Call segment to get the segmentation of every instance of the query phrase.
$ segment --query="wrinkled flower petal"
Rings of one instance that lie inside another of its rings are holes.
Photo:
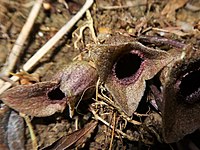
[[[74,108],[77,101],[82,97],[82,99],[86,99],[91,97],[93,95],[94,91],[95,88],[94,88],[98,78],[98,75],[96,69],[89,64],[88,62],[84,61],[75,61],[66,67],[55,76],[53,80],[57,80],[57,78],[60,78],[60,89],[68,98],[68,103],[70,110],[70,117],[72,117],[74,112]]]
[[[123,111],[129,115],[132,115],[135,110],[136,110],[145,90],[146,86],[145,81],[151,79],[155,75],[165,66],[173,59],[167,52],[150,48],[149,48],[134,40],[129,37],[120,36],[118,37],[113,37],[116,39],[110,39],[111,44],[102,44],[97,46],[93,56],[95,61],[100,78],[104,81],[107,89],[112,95]]]
[[[91,66],[88,62],[84,61],[78,61],[71,63],[71,64],[61,71],[61,78],[60,85],[60,89],[65,95],[69,97],[76,96],[82,94],[82,92],[91,86],[93,86],[95,85],[98,78],[96,69]]]

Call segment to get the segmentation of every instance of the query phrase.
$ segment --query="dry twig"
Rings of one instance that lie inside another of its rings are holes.
[[[51,49],[65,34],[67,34],[74,25],[83,15],[90,7],[93,3],[93,0],[87,0],[83,7],[81,9],[74,17],[70,19],[70,21],[65,24],[49,41],[34,54],[24,65],[23,68],[24,71],[28,71],[29,70]]]
[[[80,10],[75,16],[70,19],[70,21],[65,24],[50,40],[34,54],[23,66],[23,70],[25,71],[29,71],[46,53],[61,39],[64,35],[70,31],[70,30],[74,25],[83,15],[91,6],[93,4],[94,0],[87,0],[83,6]],[[8,82],[3,82],[1,79],[0,82],[0,94],[6,90],[10,87],[12,86],[12,84]],[[17,81],[19,78],[15,76],[9,78],[14,81]]]
[[[131,2],[133,3],[128,5],[114,6],[105,6],[101,5],[99,6],[101,10],[102,9],[109,10],[124,9],[134,7],[143,6],[147,5],[147,1],[142,1],[138,2],[137,3],[135,2]]]
[[[112,148],[114,137],[115,132],[116,120],[116,113],[114,111],[114,115],[113,119],[114,117],[113,122],[113,129],[112,130],[110,143],[109,150],[112,150]]]
[[[90,107],[90,111],[91,111],[95,118],[95,119],[100,121],[107,126],[112,129],[115,128],[106,121],[99,116],[98,115],[92,107]],[[120,130],[119,129],[115,129],[115,130],[117,133],[122,135],[123,137],[128,139],[132,141],[139,141],[139,136],[137,137],[135,137],[128,135]]]
[[[21,31],[11,51],[11,52],[6,61],[6,65],[5,66],[2,70],[2,73],[6,76],[8,76],[11,71],[12,71],[15,66],[17,61],[19,58],[21,52],[22,52],[24,44],[26,40],[27,39],[37,17],[41,7],[43,0],[37,0],[34,5],[28,17],[28,18]]]
[[[99,98],[107,103],[112,106],[120,113],[123,118],[124,118],[129,122],[135,125],[141,125],[141,123],[135,120],[133,120],[129,117],[122,111],[121,112],[121,108],[118,107],[120,106],[115,105],[111,100],[110,101],[108,97],[101,96],[99,93],[98,96]]]

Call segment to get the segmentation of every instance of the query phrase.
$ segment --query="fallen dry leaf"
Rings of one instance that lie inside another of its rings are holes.
[[[79,146],[83,144],[87,139],[88,138],[90,137],[92,132],[93,132],[96,127],[98,122],[96,121],[91,121],[90,123],[86,124],[83,128],[73,132],[72,133],[62,137],[62,138],[57,141],[50,146],[43,149],[41,150],[62,150],[71,149]]]
[[[174,14],[176,10],[184,6],[188,1],[189,0],[172,0],[168,1],[168,2],[166,6],[165,6],[161,13],[163,15],[167,15],[168,17],[173,14]]]
[[[14,111],[12,110],[10,114],[9,119],[7,126],[7,142],[10,150],[25,150],[25,137],[24,139],[25,134],[24,121],[22,117]]]
[[[15,74],[16,73],[10,73],[11,75],[16,76],[20,78],[20,84],[24,85],[27,84],[31,84],[39,82],[39,75],[37,74],[29,74],[28,72],[22,71],[23,72],[19,72]]]

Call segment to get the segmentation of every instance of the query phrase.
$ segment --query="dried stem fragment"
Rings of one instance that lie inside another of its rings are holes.
[[[93,4],[94,0],[87,0],[84,5],[76,15],[60,29],[49,41],[34,54],[23,66],[23,70],[26,71],[28,71],[42,58],[60,39],[61,38],[67,33],[69,32],[69,31],[74,25],[91,6]],[[0,94],[2,93],[10,87],[12,86],[12,84],[8,82],[4,82],[0,80]],[[11,80],[15,81],[19,80],[19,78],[15,76],[10,78]]]
[[[77,50],[79,47],[78,48],[78,43],[83,37],[83,31],[87,28],[89,28],[90,31],[93,39],[95,43],[97,43],[97,39],[94,28],[93,24],[93,20],[91,14],[89,10],[87,10],[86,13],[87,21],[84,22],[82,26],[81,26],[72,33],[73,38],[75,36],[77,36],[77,40],[74,42],[74,46]],[[79,35],[75,32],[78,30],[79,30]]]
[[[6,61],[6,66],[3,68],[2,73],[7,76],[9,75],[9,72],[11,72],[15,66],[21,52],[23,48],[23,46],[31,30],[40,10],[43,0],[36,0],[34,5],[25,24],[24,25],[13,47],[9,56]]]
[[[23,117],[26,123],[26,124],[28,127],[30,134],[30,135],[32,142],[32,148],[33,150],[37,150],[38,148],[37,140],[36,136],[34,132],[33,125],[32,127],[31,121],[29,117],[29,116],[26,115],[21,113],[20,115]]]

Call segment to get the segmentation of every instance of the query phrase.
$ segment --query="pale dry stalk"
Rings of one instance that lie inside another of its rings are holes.
[[[12,49],[6,61],[4,68],[2,70],[2,74],[6,76],[8,76],[11,71],[13,71],[14,68],[19,57],[22,52],[24,44],[28,37],[36,19],[39,13],[40,9],[42,5],[43,0],[36,0],[34,5],[28,17],[26,22],[23,27]]]
[[[83,15],[91,6],[93,4],[94,0],[87,0],[83,6],[80,10],[75,16],[70,19],[70,21],[65,24],[50,40],[35,53],[23,66],[23,70],[25,71],[29,71],[46,53],[59,41],[62,37],[70,31],[70,30],[75,24]],[[0,94],[4,92],[6,90],[12,86],[12,84],[8,82],[3,82],[5,81],[0,80]],[[10,79],[14,81],[17,81],[19,78],[15,76],[12,76]]]

